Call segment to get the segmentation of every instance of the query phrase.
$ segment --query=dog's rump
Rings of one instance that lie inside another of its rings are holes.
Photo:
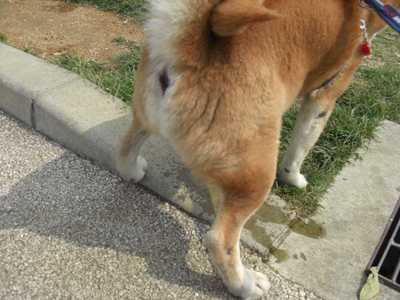
[[[339,70],[354,53],[362,34],[359,29],[360,13],[357,1],[332,0],[328,1],[310,0],[300,1],[294,0],[282,1],[268,0],[264,2],[265,10],[270,13],[265,17],[271,21],[261,22],[263,19],[253,20],[249,18],[236,18],[245,12],[249,14],[258,12],[252,3],[263,2],[255,0],[244,0],[226,1],[222,3],[236,3],[237,11],[226,15],[220,14],[216,16],[213,10],[218,1],[210,1],[194,0],[190,1],[176,0],[168,1],[156,0],[151,2],[154,9],[147,27],[147,41],[153,58],[160,56],[171,64],[179,64],[185,67],[196,67],[199,71],[212,64],[224,63],[235,64],[240,60],[247,65],[254,63],[253,68],[277,68],[278,75],[285,84],[297,89],[299,94],[303,94],[319,86]],[[238,34],[236,29],[240,24],[246,30],[232,38],[215,38],[212,28],[218,17],[226,22],[240,22],[233,30],[232,35]],[[297,92],[292,90],[290,94]]]

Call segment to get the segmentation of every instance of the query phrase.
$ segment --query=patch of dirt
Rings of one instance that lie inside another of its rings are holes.
[[[28,47],[39,53],[39,57],[48,60],[67,53],[76,53],[101,62],[107,62],[107,57],[115,55],[127,49],[123,46],[113,42],[113,38],[122,36],[139,44],[143,44],[144,38],[140,28],[131,20],[122,18],[114,13],[99,11],[93,7],[81,6],[61,1],[43,0],[0,0],[0,33],[5,34],[10,44],[24,48]],[[399,66],[400,50],[394,46],[400,44],[400,35],[390,30],[380,33],[372,45],[372,55],[364,58],[362,65],[373,68],[382,66],[389,61]]]
[[[88,7],[59,1],[41,0],[0,0],[0,33],[5,34],[10,44],[22,47],[29,47],[39,53],[39,57],[48,60],[67,53],[76,53],[101,62],[106,62],[108,56],[112,56],[124,51],[124,47],[113,42],[113,38],[122,36],[139,44],[143,44],[143,34],[138,26],[131,20],[122,18],[111,12],[98,11],[93,7]]]

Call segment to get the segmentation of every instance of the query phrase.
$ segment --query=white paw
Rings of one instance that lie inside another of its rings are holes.
[[[278,179],[283,183],[290,186],[294,186],[301,189],[305,188],[308,184],[307,180],[306,179],[303,175],[298,172],[287,172],[283,166],[278,173]]]
[[[143,157],[139,156],[138,156],[135,163],[131,166],[129,163],[119,167],[118,170],[122,178],[127,181],[134,180],[132,181],[137,182],[139,181],[144,177],[147,166],[147,162],[146,161]]]
[[[267,277],[261,273],[246,269],[243,282],[243,289],[240,295],[244,300],[253,300],[257,299],[258,300],[262,298],[270,289],[271,285]]]

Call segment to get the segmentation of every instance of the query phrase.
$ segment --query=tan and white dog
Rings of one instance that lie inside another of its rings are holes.
[[[231,293],[244,299],[258,299],[269,290],[270,283],[264,275],[244,268],[240,260],[239,241],[242,226],[264,201],[275,179],[282,113],[291,106],[298,96],[303,96],[302,106],[294,129],[289,148],[277,177],[283,182],[301,188],[306,187],[307,181],[300,171],[303,160],[318,138],[332,112],[336,100],[347,88],[354,72],[363,58],[361,47],[363,35],[359,20],[365,19],[369,39],[387,24],[373,12],[359,6],[358,0],[284,0],[150,0],[150,16],[146,28],[146,40],[136,79],[136,85],[133,97],[134,118],[129,128],[117,143],[118,170],[124,179],[138,181],[143,178],[147,165],[145,159],[138,155],[141,145],[151,133],[159,134],[168,140],[180,154],[189,168],[208,185],[219,190],[223,200],[214,224],[203,240],[210,250],[215,266]],[[399,7],[400,0],[387,0],[389,4]],[[335,75],[334,79],[324,84]]]

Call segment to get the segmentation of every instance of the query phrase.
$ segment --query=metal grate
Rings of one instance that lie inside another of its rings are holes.
[[[368,267],[376,266],[381,282],[394,289],[400,291],[400,198],[391,217],[390,218],[384,233],[376,250],[372,262]]]

